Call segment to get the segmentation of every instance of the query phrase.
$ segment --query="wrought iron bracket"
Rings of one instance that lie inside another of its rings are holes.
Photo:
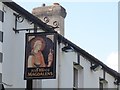
[[[17,25],[18,21],[20,23],[22,23],[24,19],[22,16],[22,15],[14,13],[13,14],[15,17],[15,25],[13,29],[14,32],[15,30],[15,33],[19,33],[19,31],[17,31]]]
[[[35,28],[31,28],[21,29],[17,29],[13,28],[13,31],[15,31],[15,33],[19,33],[21,31],[26,31],[30,32],[31,30],[35,30]]]
[[[15,17],[15,25],[13,29],[13,30],[15,33],[19,33],[21,31],[29,31],[30,33],[30,30],[34,30],[35,28],[36,27],[32,28],[22,29],[17,29],[17,25],[18,23],[22,23],[24,21],[24,17],[23,16],[19,14],[13,13],[13,14]]]
[[[20,23],[22,23],[23,22],[25,18],[21,15],[19,14],[13,13],[13,14],[15,17],[15,25],[13,29],[13,30],[15,33],[19,33],[21,31],[27,31],[31,32],[29,31],[34,30],[36,33],[38,29],[42,29],[39,27],[37,27],[34,23],[34,28],[20,29],[17,28],[17,24]],[[50,25],[47,25],[48,27],[54,29],[59,28],[59,26],[57,25],[54,27]],[[29,24],[33,24],[33,22],[32,21],[28,21],[32,23]]]

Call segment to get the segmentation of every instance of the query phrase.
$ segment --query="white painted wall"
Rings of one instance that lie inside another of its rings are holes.
[[[108,82],[108,87],[111,88],[116,88],[118,87],[114,84],[115,78],[114,77],[107,73],[106,74],[106,79]]]
[[[13,30],[13,29],[15,22],[15,18],[13,15],[13,11],[9,8],[6,5],[5,10],[6,10],[4,18],[5,18],[4,21],[3,26],[2,24],[4,35],[4,40],[2,50],[3,48],[4,57],[2,69],[3,73],[2,81],[9,84],[14,85],[11,87],[7,87],[10,88],[25,88],[26,86],[26,82],[23,77],[24,77],[24,63],[25,45],[25,32],[20,32],[19,34],[15,34],[15,33]],[[76,62],[77,64],[77,53],[75,52],[69,52],[66,53],[60,50],[65,45],[61,44],[57,44],[57,48],[56,71],[56,79],[52,79],[46,80],[48,79],[34,81],[34,87],[51,88],[73,88],[73,66],[74,68],[73,62]],[[81,56],[80,57],[80,64],[83,68],[84,69],[79,68],[79,84],[78,86],[82,88],[99,88],[99,77],[103,77],[101,73],[103,73],[102,70],[98,71],[95,72],[90,69],[91,65],[91,64],[85,57]],[[113,88],[114,88],[117,86],[113,83],[115,78],[108,74],[106,75],[106,79],[108,82],[108,87]],[[24,23],[18,25],[19,28],[25,28],[29,27],[29,25],[27,21],[25,19]],[[0,46],[0,51],[1,49],[1,44]],[[40,83],[40,87],[39,85]]]
[[[80,61],[82,62],[80,62],[83,68],[84,72],[84,78],[83,76],[84,80],[84,87],[87,88],[99,88],[99,78],[103,78],[103,70],[101,69],[98,71],[94,71],[90,69],[91,66],[89,61],[83,57],[81,55]],[[109,74],[107,72],[105,75],[105,80],[108,81],[108,85],[103,87],[110,88],[117,88],[117,84],[116,86],[114,83],[115,78]]]
[[[2,22],[0,20],[0,31],[2,31]],[[0,52],[2,52],[2,42],[0,42]],[[2,73],[2,63],[0,63],[0,73]],[[0,10],[2,11],[3,6],[1,2],[0,3]]]
[[[77,57],[76,58],[76,53],[75,52],[71,52],[65,53],[67,52],[61,52],[61,56],[60,61],[61,61],[60,66],[60,87],[63,88],[73,88],[73,61],[76,61]],[[64,79],[64,83],[63,81]]]
[[[10,88],[25,88],[26,85],[23,77],[24,75],[24,58],[25,48],[24,50],[25,46],[25,33],[22,33],[22,32],[18,34],[15,34],[14,30],[13,32],[13,28],[15,23],[15,17],[13,16],[13,12],[10,8],[6,7],[5,6],[6,13],[4,15],[5,20],[4,18],[3,28],[4,36],[3,49],[4,57],[2,69],[3,71],[3,76],[2,81],[8,84],[13,85],[12,87],[7,87]]]
[[[98,77],[96,72],[95,72],[90,69],[91,65],[91,63],[86,59],[82,57],[81,60],[81,65],[83,66],[84,70],[84,87],[89,88],[98,88],[99,86],[99,79],[98,78],[100,77]],[[91,82],[92,82],[92,83],[91,84]]]

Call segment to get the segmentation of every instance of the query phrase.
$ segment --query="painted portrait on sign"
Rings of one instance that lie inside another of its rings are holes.
[[[49,53],[47,57],[47,59],[48,63],[45,63],[45,58],[44,57],[46,56],[43,55],[43,51],[45,48],[45,44],[46,46],[45,41],[42,37],[36,37],[32,39],[30,45],[31,43],[31,50],[30,54],[28,58],[28,67],[50,67],[53,61],[53,47],[49,48],[48,53]]]
[[[28,33],[30,34],[26,34],[26,46],[25,53],[26,51],[25,56],[25,79],[30,78],[34,78],[32,79],[37,78],[35,79],[40,78],[44,78],[55,77],[55,71],[56,65],[55,67],[56,63],[55,65],[56,60],[55,62],[56,58],[55,56],[56,46],[56,41],[55,34],[51,33],[35,33],[37,34],[33,33],[35,34]]]

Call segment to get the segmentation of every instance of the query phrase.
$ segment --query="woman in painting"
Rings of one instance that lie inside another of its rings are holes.
[[[43,38],[41,37],[36,37],[32,39],[30,43],[31,45],[31,51],[29,56],[28,57],[28,67],[50,67],[51,65],[53,60],[53,56],[52,49],[49,49],[48,60],[48,64],[45,63],[45,59],[43,54],[42,51],[44,50],[45,46],[45,42]]]

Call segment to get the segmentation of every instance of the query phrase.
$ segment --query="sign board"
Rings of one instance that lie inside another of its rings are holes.
[[[50,33],[43,32],[39,33],[26,33],[26,37],[25,54],[25,61],[24,78],[25,80],[30,79],[52,79],[56,78],[56,33]]]

